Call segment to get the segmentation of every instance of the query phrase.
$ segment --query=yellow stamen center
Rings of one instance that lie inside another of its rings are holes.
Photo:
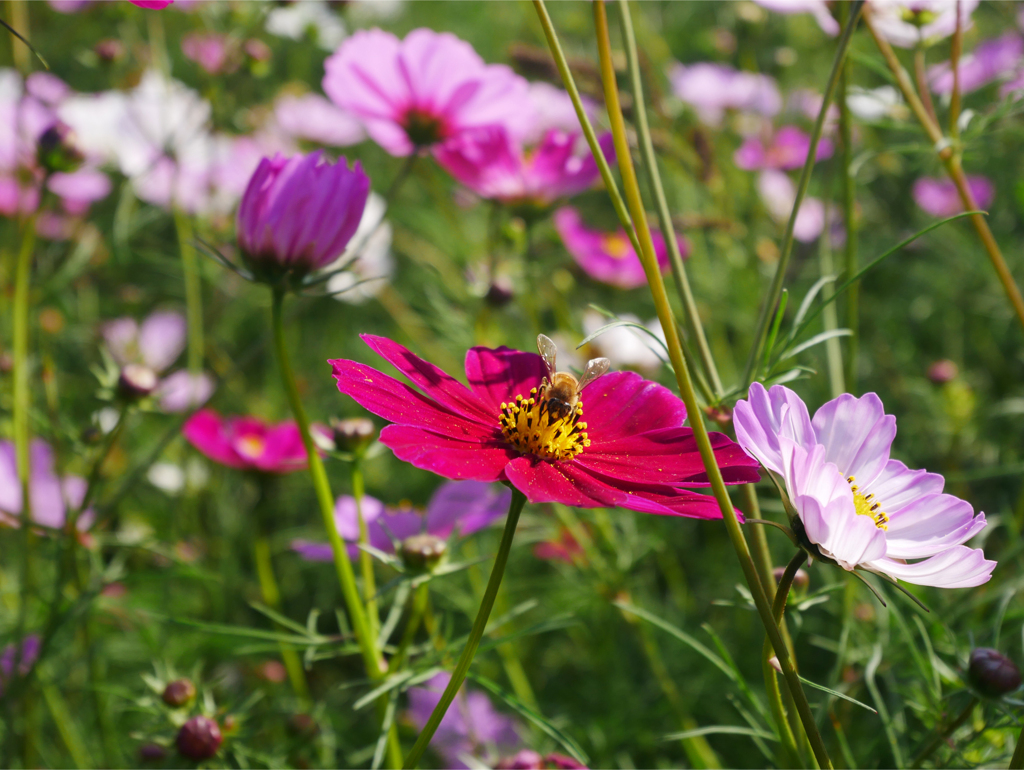
[[[623,259],[627,257],[630,251],[630,243],[626,236],[619,234],[611,234],[603,236],[602,245],[607,254],[615,259]]]
[[[238,440],[236,449],[239,453],[248,458],[253,459],[260,457],[263,453],[265,449],[265,442],[261,437],[254,435],[247,435]]]
[[[551,403],[547,397],[549,385],[545,377],[540,387],[531,389],[528,398],[518,394],[514,403],[502,403],[499,419],[504,437],[516,449],[525,454],[532,454],[546,460],[557,461],[571,460],[591,443],[585,430],[588,424],[579,420],[584,410],[580,401],[563,417],[559,409],[551,410]]]
[[[855,477],[850,476],[846,479],[850,483],[854,498],[855,512],[859,515],[864,515],[870,517],[874,522],[876,527],[884,531],[888,530],[887,523],[890,521],[888,515],[883,511],[872,493],[865,495],[859,491],[858,485],[854,484]]]

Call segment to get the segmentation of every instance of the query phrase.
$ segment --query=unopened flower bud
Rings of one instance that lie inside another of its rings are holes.
[[[768,661],[771,667],[777,672],[781,674],[782,670],[781,665],[777,657],[773,655]]]
[[[726,405],[709,406],[704,409],[705,413],[710,420],[714,422],[722,429],[728,429],[732,423],[732,409]]]
[[[509,282],[501,279],[497,279],[489,285],[485,297],[486,302],[493,307],[502,307],[508,304],[514,298],[514,293]]]
[[[237,730],[238,726],[238,720],[233,714],[227,714],[222,719],[221,727],[223,732],[226,734],[230,734]]]
[[[139,760],[141,764],[154,763],[160,762],[167,756],[167,751],[165,747],[155,743],[145,743],[139,749]]]
[[[93,50],[96,55],[102,62],[109,63],[122,58],[125,52],[125,46],[120,40],[109,38],[100,41],[95,45]]]
[[[119,389],[123,395],[129,398],[138,398],[146,396],[153,392],[159,383],[159,379],[154,371],[143,364],[128,364],[122,369],[119,379]]]
[[[223,740],[220,729],[216,721],[208,717],[202,716],[195,716],[186,722],[180,729],[176,738],[176,745],[179,752],[182,756],[195,761],[202,761],[213,757],[219,749]]]
[[[161,697],[165,704],[174,708],[179,708],[188,704],[196,697],[196,689],[194,684],[189,679],[183,678],[175,680],[166,685]]]
[[[335,419],[331,420],[331,428],[335,445],[339,451],[357,453],[367,448],[377,436],[377,428],[369,418],[359,417],[361,418]]]
[[[971,685],[979,692],[988,697],[997,698],[1012,692],[1020,687],[1022,680],[1020,671],[1016,664],[1003,654],[992,648],[975,648],[971,653],[969,662],[968,677]]]
[[[269,60],[272,54],[271,48],[264,41],[254,38],[246,41],[243,46],[245,52],[252,60],[261,62]]]
[[[90,445],[95,445],[99,443],[103,436],[102,430],[97,425],[89,425],[83,429],[80,437],[83,444]]]
[[[319,731],[319,726],[316,720],[310,715],[306,713],[296,713],[290,718],[288,724],[288,728],[291,733],[298,737],[311,738],[317,735]]]
[[[433,570],[439,563],[446,553],[447,545],[446,541],[433,535],[425,534],[409,536],[402,543],[399,550],[404,564],[409,570],[416,572],[425,572]]]
[[[949,382],[957,377],[959,372],[957,364],[949,359],[942,359],[934,362],[928,367],[927,376],[930,381],[936,384],[943,384]]]
[[[792,586],[794,589],[802,591],[807,589],[809,582],[809,575],[804,569],[798,569],[793,579]],[[785,567],[778,567],[773,570],[773,576],[777,584],[781,580],[785,572]]]
[[[78,168],[83,161],[83,157],[75,145],[74,133],[70,127],[59,121],[43,132],[38,141],[37,148],[37,159],[39,164],[49,172],[71,172]]]

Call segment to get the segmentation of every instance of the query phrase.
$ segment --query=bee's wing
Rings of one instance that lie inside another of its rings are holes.
[[[577,387],[577,391],[582,391],[584,387],[607,372],[610,367],[610,363],[609,359],[603,357],[589,360],[582,376],[579,380]]]
[[[555,344],[550,338],[540,333],[537,338],[537,344],[538,350],[545,364],[549,377],[553,377],[557,371],[556,366],[556,359],[557,349]]]

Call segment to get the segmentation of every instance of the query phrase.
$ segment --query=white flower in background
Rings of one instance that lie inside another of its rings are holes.
[[[952,35],[956,30],[957,8],[960,13],[962,30],[966,32],[974,25],[971,16],[981,0],[870,0],[870,14],[875,29],[879,35],[894,45],[905,48],[912,48],[920,44],[930,44]]]
[[[331,10],[327,3],[320,0],[305,0],[273,9],[267,16],[265,27],[270,34],[301,42],[311,28],[318,46],[326,50],[333,50],[347,37],[347,31],[343,22]]]
[[[370,193],[362,218],[346,252],[328,270],[335,269],[350,262],[349,268],[328,280],[326,289],[335,295],[335,299],[353,304],[359,304],[377,295],[393,274],[394,262],[391,252],[392,236],[392,225],[385,220],[386,206],[382,196]]]
[[[877,121],[887,117],[899,119],[906,117],[908,113],[898,90],[892,86],[883,86],[873,89],[866,89],[856,86],[852,86],[847,97],[847,104],[850,111],[857,117],[866,121]]]
[[[620,326],[604,332],[589,344],[596,350],[595,354],[608,358],[616,368],[632,368],[650,371],[661,367],[662,360],[655,351],[660,347],[648,334],[632,327]],[[585,336],[589,336],[613,321],[597,311],[589,310],[583,316],[582,323]],[[656,318],[645,324],[633,314],[622,314],[616,319],[643,325],[663,341],[665,339],[659,322]]]

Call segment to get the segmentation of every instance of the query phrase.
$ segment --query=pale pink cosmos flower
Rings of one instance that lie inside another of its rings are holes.
[[[527,82],[506,66],[485,64],[469,44],[450,34],[422,28],[411,32],[402,40],[379,29],[359,31],[346,40],[325,63],[324,92],[340,107],[361,121],[370,137],[392,155],[403,156],[452,138],[469,129],[501,124],[517,138],[530,129],[533,118]]]
[[[646,277],[641,262],[625,232],[621,230],[606,232],[587,227],[576,209],[566,206],[557,210],[553,216],[554,225],[566,248],[580,267],[592,278],[618,288],[627,289],[636,288],[646,283]],[[663,272],[669,268],[668,252],[662,233],[652,229],[652,238],[659,267]],[[680,250],[684,258],[689,254],[689,246],[685,239],[679,236]]]
[[[195,62],[209,74],[215,74],[234,71],[237,67],[237,51],[232,45],[231,41],[227,35],[211,33],[201,33],[193,32],[184,36],[181,43],[182,51],[185,57]]]
[[[761,198],[772,219],[784,226],[789,220],[796,198],[796,187],[788,175],[781,171],[768,169],[761,172],[758,178],[757,187]],[[802,242],[812,242],[820,236],[825,226],[826,212],[824,203],[818,199],[810,196],[805,196],[803,200],[795,222],[793,234],[796,239]]]
[[[669,74],[674,93],[678,98],[694,107],[701,121],[710,126],[719,126],[727,110],[735,110],[754,113],[769,117],[776,115],[782,110],[783,102],[776,82],[766,75],[736,70],[728,65],[704,62],[688,65],[676,64]]]
[[[962,30],[967,31],[973,26],[972,13],[978,7],[980,0],[870,0],[870,13],[875,30],[891,44],[905,48],[912,48],[919,45],[928,45],[950,36],[955,32],[957,21],[957,9],[959,8]]]
[[[287,94],[281,96],[275,101],[274,114],[276,122],[282,131],[293,139],[309,141],[330,146],[348,146],[362,142],[366,135],[359,122],[350,114],[339,108],[323,96],[311,92],[299,96]]]
[[[1017,32],[1008,32],[1000,37],[982,42],[973,52],[961,58],[959,65],[959,87],[962,93],[969,93],[1005,76],[1015,74],[1021,66],[1024,55],[1024,40]],[[933,90],[940,94],[952,94],[954,78],[950,62],[944,62],[930,67],[928,71],[928,79]]]
[[[914,183],[912,194],[917,205],[926,212],[937,218],[945,218],[961,212],[965,210],[954,183],[950,180],[927,177],[921,177]],[[983,209],[989,208],[994,199],[995,191],[993,183],[986,177],[978,175],[967,175],[967,183],[978,206]]]
[[[794,14],[811,13],[824,32],[833,37],[839,34],[841,28],[838,21],[831,14],[826,0],[753,0],[756,4],[773,11],[785,14]]]
[[[748,137],[734,155],[734,161],[739,168],[749,171],[767,169],[792,170],[803,167],[810,148],[810,136],[796,126],[783,126],[772,136],[768,145],[760,137]],[[822,136],[817,145],[816,162],[832,157],[834,144],[828,138]]]
[[[34,523],[50,529],[59,529],[64,527],[68,510],[75,511],[81,506],[85,498],[87,483],[84,478],[74,475],[57,476],[53,452],[47,443],[40,439],[33,439],[30,445],[30,490],[31,518]],[[23,505],[21,484],[18,477],[14,443],[0,439],[0,525],[19,528]],[[84,531],[92,524],[94,517],[90,508],[79,515],[76,523],[79,530]]]
[[[909,468],[889,455],[896,432],[896,419],[886,414],[880,399],[873,392],[858,398],[845,394],[821,406],[812,420],[803,401],[792,391],[778,384],[767,391],[760,383],[753,383],[747,400],[739,400],[732,414],[739,444],[753,457],[782,479],[797,518],[791,522],[808,546],[850,571],[858,566],[918,585],[950,588],[976,586],[988,581],[996,563],[985,559],[983,551],[963,545],[986,526],[985,514],[975,515],[971,504],[943,492],[943,476]]]

